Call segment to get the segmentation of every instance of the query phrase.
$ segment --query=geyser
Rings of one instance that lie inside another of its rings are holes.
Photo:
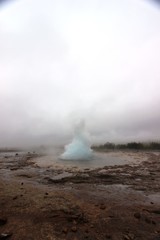
[[[87,135],[85,131],[85,125],[83,120],[76,125],[74,133],[74,137],[71,143],[65,146],[65,151],[60,157],[61,159],[72,160],[86,160],[91,158],[92,156],[92,150],[90,147],[89,141]]]

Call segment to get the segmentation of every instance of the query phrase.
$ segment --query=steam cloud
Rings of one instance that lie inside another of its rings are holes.
[[[61,159],[72,160],[83,160],[90,159],[92,156],[92,151],[90,147],[89,141],[88,140],[87,135],[85,131],[85,125],[84,121],[81,121],[76,125],[74,137],[71,143],[70,144],[65,146],[65,151],[60,157]]]

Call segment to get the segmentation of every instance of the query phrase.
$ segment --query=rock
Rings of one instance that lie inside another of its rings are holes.
[[[78,213],[80,212],[75,213],[74,211],[72,212],[68,212],[67,215],[67,219],[69,222],[73,222],[74,220],[78,223],[87,223],[88,221],[88,220],[84,213]]]
[[[80,177],[85,178],[89,178],[89,174],[87,173],[82,173],[80,176]]]
[[[1,233],[0,235],[0,239],[7,239],[11,237],[12,235],[12,233]]]
[[[48,195],[48,192],[46,192],[45,195]]]
[[[160,209],[156,210],[151,211],[156,214],[160,214],[160,210],[158,210]]]
[[[57,213],[53,214],[50,216],[48,217],[53,218],[59,217],[59,214],[55,214]]]
[[[76,225],[78,223],[74,220],[73,219],[73,224]]]
[[[130,239],[130,240],[134,240],[135,239],[135,235],[133,233],[129,233],[128,235]]]
[[[160,235],[159,235],[154,238],[152,239],[155,240],[160,240]]]
[[[109,170],[103,169],[102,169],[98,171],[98,174],[106,174],[108,171]]]
[[[64,227],[62,231],[62,232],[66,234],[68,231],[67,227]]]
[[[105,210],[106,208],[104,204],[101,204],[100,207],[101,210]]]
[[[17,196],[16,196],[11,199],[15,200],[19,197]]]
[[[77,227],[75,226],[74,226],[70,229],[74,232],[78,231],[77,230]]]
[[[0,218],[0,226],[5,225],[7,223],[7,219],[5,218]]]
[[[145,222],[150,224],[151,223],[151,219],[150,219],[147,217],[145,217]]]
[[[20,169],[17,167],[13,167],[9,169],[12,171],[14,171]]]
[[[134,234],[130,233],[125,235],[124,234],[123,239],[126,240],[134,240],[135,238]]]
[[[141,214],[139,212],[135,212],[137,213],[134,213],[134,217],[138,219],[142,218],[141,217]]]
[[[112,239],[112,236],[110,234],[106,234],[105,238],[106,236],[106,239]]]
[[[125,240],[130,240],[130,237],[128,235],[124,235],[123,238]]]

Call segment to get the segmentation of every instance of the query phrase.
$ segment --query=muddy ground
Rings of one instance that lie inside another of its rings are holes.
[[[160,153],[142,152],[127,152],[123,154],[132,154],[137,158],[145,157],[146,160],[139,164],[135,164],[116,166],[111,166],[94,169],[80,169],[76,170],[73,168],[64,169],[44,168],[40,167],[35,164],[35,160],[39,155],[28,153],[0,156],[0,239],[23,240],[49,240],[53,239],[80,240],[86,239],[91,240],[100,240],[109,239],[116,240],[120,239],[129,240],[135,239],[140,240],[160,240]]]

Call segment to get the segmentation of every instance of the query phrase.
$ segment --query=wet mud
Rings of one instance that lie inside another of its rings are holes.
[[[105,166],[101,168],[89,169],[76,169],[73,167],[68,167],[67,169],[50,167],[41,167],[36,164],[36,159],[40,156],[35,153],[18,153],[10,156],[6,154],[0,156],[0,239],[14,239],[39,240],[43,239],[47,240],[52,239],[80,240],[85,239],[96,240],[111,239],[116,240],[145,239],[156,240],[160,239],[160,153],[144,152],[131,152],[126,154],[134,155],[138,159],[144,157],[145,161],[116,166]]]

